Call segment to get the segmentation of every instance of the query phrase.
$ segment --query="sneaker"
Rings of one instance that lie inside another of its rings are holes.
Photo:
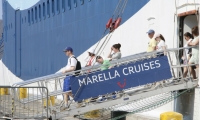
[[[96,101],[100,103],[106,101],[108,100],[105,98],[100,98]]]
[[[82,102],[81,107],[85,107],[86,105],[87,104],[83,103]]]
[[[60,110],[62,111],[66,111],[65,110],[69,111],[71,109],[68,107],[64,107]]]
[[[113,95],[112,98],[113,100],[116,99],[116,95]]]

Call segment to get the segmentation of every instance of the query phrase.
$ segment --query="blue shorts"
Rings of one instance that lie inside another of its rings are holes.
[[[71,92],[71,88],[70,79],[72,77],[68,76],[64,79],[63,88],[63,92],[69,91],[70,92]]]

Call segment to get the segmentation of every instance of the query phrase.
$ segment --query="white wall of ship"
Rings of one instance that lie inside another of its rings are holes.
[[[156,33],[160,33],[165,36],[167,47],[170,48],[175,48],[178,46],[177,43],[177,35],[178,31],[177,26],[177,20],[176,18],[174,22],[174,14],[184,12],[189,10],[193,10],[198,6],[192,5],[188,7],[185,7],[184,4],[192,3],[197,2],[195,3],[200,3],[200,0],[176,0],[176,6],[183,6],[178,8],[178,10],[176,10],[175,4],[175,0],[149,0],[151,1],[147,4],[139,11],[118,28],[113,34],[110,40],[101,54],[105,59],[106,57],[110,51],[110,47],[114,44],[119,43],[121,43],[122,47],[121,46],[122,57],[137,53],[143,52],[146,51],[147,46],[149,39],[146,33],[149,29],[154,29]],[[14,83],[22,81],[22,80],[17,77],[10,72],[8,68],[4,65],[2,61],[0,61],[0,85],[11,85]],[[31,6],[39,1],[40,0],[32,0],[27,2],[27,0],[19,0],[17,3],[16,0],[8,0],[9,4],[10,2],[14,9],[15,8],[25,9]],[[165,111],[173,110],[173,102],[171,102],[155,110],[148,112],[144,113],[146,117],[147,115],[152,116],[159,117],[159,114]],[[86,51],[77,58],[83,63],[84,66],[84,61],[87,56],[87,51]],[[195,116],[196,118],[200,117],[197,113]],[[195,109],[195,111],[199,111],[199,109]],[[92,46],[90,47],[96,47],[94,46],[96,45]]]

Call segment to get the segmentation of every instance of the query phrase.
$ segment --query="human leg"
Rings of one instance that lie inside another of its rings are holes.
[[[64,93],[64,95],[65,107],[69,106],[68,105],[68,93]]]
[[[196,79],[196,74],[195,70],[191,67],[193,66],[188,67],[190,68],[190,73],[193,77],[193,79]],[[194,63],[189,63],[190,65]]]
[[[186,67],[184,67],[183,76],[184,79],[186,77],[188,72],[188,68]]]

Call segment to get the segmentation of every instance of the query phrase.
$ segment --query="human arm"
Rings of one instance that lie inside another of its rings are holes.
[[[162,50],[164,51],[164,55],[167,55],[166,48],[166,46],[162,46]]]
[[[76,70],[77,60],[74,58],[69,58],[71,59],[67,62],[70,62],[69,66],[70,64],[69,68],[63,70],[62,73],[64,73],[71,72]]]
[[[151,43],[153,50],[156,50],[157,43],[156,40],[152,39]]]
[[[199,38],[196,38],[198,39],[192,42],[191,40],[188,44],[188,46],[194,46],[199,45]]]
[[[112,55],[112,59],[110,60],[115,59],[116,60],[121,58],[121,52],[118,52]]]
[[[71,66],[71,67],[67,69],[62,71],[62,73],[65,73],[73,71],[76,69],[75,66]]]

